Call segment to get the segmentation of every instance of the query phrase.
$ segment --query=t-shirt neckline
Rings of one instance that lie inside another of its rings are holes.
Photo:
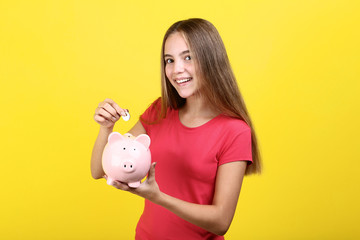
[[[207,127],[213,124],[220,118],[222,114],[220,114],[211,119],[203,124],[199,126],[195,127],[190,127],[186,126],[181,122],[179,113],[179,109],[177,109],[173,112],[175,113],[174,116],[177,123],[179,125],[184,129],[188,130],[189,131],[193,131],[202,129]]]

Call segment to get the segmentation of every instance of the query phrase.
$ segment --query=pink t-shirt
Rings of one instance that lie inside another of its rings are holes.
[[[168,109],[166,118],[155,124],[150,125],[142,121],[143,125],[151,139],[150,149],[152,156],[152,162],[157,162],[156,169],[156,180],[161,191],[171,196],[193,203],[208,205],[212,203],[214,193],[216,176],[218,166],[225,163],[244,160],[252,163],[251,138],[251,131],[249,127],[244,121],[220,115],[199,127],[191,128],[184,126],[179,119],[178,110]],[[136,228],[136,239],[140,240],[167,239],[191,240],[208,239],[224,239],[182,219],[166,209],[145,199],[145,208]],[[153,106],[157,105],[160,110],[160,101],[156,100],[145,112],[142,116],[147,121],[155,120],[157,112]]]

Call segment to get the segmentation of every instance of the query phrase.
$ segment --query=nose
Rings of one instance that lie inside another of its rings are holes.
[[[180,73],[184,72],[184,64],[183,62],[178,60],[179,61],[175,61],[174,64],[174,73]]]
[[[134,171],[135,171],[135,167],[136,167],[134,163],[134,162],[127,160],[129,161],[123,161],[121,167],[122,168],[124,172],[130,173]]]

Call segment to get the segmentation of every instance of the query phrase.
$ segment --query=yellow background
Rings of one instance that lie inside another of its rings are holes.
[[[99,102],[108,97],[131,111],[132,119],[128,122],[120,121],[115,130],[124,133],[134,124],[137,118],[160,93],[160,46],[165,31],[175,21],[192,17],[209,19],[218,29],[226,45],[231,62],[258,134],[264,165],[263,175],[246,177],[235,216],[226,239],[359,239],[359,179],[359,126],[360,120],[359,53],[359,1],[331,0],[303,0],[183,1],[125,1],[120,0],[88,1],[37,1],[1,0],[0,5],[0,140],[1,172],[0,239],[132,239],[137,221],[142,211],[143,199],[108,186],[103,180],[95,181],[90,177],[90,153],[99,128],[93,119],[93,113]]]

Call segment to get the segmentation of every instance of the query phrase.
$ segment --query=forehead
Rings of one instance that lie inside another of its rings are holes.
[[[186,50],[190,50],[189,49],[188,45],[182,33],[178,32],[177,32],[170,34],[165,43],[164,50],[164,54],[169,54],[171,55],[178,54]]]

